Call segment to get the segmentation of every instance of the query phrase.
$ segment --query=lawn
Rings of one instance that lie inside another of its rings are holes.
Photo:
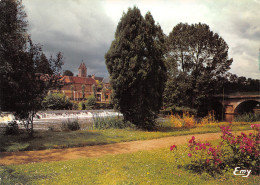
[[[260,176],[251,175],[247,178],[233,175],[233,169],[226,171],[222,174],[217,175],[213,177],[205,173],[199,174],[188,170],[185,166],[189,163],[190,159],[184,151],[185,147],[184,145],[182,146],[178,146],[178,152],[182,155],[179,159],[180,162],[176,162],[174,155],[169,148],[160,149],[158,150],[137,152],[131,154],[109,155],[97,158],[89,158],[66,161],[43,163],[37,163],[22,165],[4,166],[0,167],[0,176],[2,179],[2,184],[67,184],[183,184],[181,185],[190,184],[259,184],[260,180]]]
[[[138,130],[130,129],[117,129],[95,130],[84,130],[65,132],[41,131],[36,131],[33,138],[28,138],[27,134],[13,135],[0,135],[0,152],[6,151],[10,152],[11,151],[38,150],[58,148],[79,147],[81,146],[98,145],[116,143],[130,141],[141,140],[145,140],[158,138],[170,136],[176,136],[193,134],[212,133],[216,132],[220,132],[219,125],[228,123],[219,123],[221,124],[210,125],[206,125],[202,127],[188,128],[173,128],[168,125],[161,125],[158,131],[154,132],[150,132]],[[239,124],[235,124],[231,127],[233,131],[246,130],[250,130],[250,123]]]

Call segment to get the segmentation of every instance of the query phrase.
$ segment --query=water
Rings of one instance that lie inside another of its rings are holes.
[[[60,130],[62,122],[77,119],[80,125],[81,129],[85,130],[89,130],[92,129],[93,121],[93,117],[101,117],[118,116],[122,116],[122,114],[111,109],[106,109],[108,110],[65,110],[45,111],[41,111],[37,112],[34,118],[34,129],[39,130]],[[2,113],[0,117],[0,126],[4,127],[5,126],[10,122],[15,120],[15,117],[10,113]],[[19,128],[23,128],[23,126],[19,124]]]

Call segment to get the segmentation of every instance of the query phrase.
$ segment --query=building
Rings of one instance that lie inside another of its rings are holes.
[[[90,96],[96,94],[96,97],[97,101],[102,102],[109,102],[111,93],[110,87],[108,79],[106,79],[102,77],[95,77],[95,75],[89,76],[87,74],[87,68],[85,64],[81,63],[78,69],[78,75],[76,76],[63,76],[62,80],[64,81],[64,85],[59,91],[64,94],[72,100],[77,101],[81,101],[88,98]],[[96,93],[93,93],[95,89]]]

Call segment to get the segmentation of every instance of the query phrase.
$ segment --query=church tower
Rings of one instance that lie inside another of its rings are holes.
[[[87,69],[84,63],[82,62],[78,69],[78,77],[87,77]]]

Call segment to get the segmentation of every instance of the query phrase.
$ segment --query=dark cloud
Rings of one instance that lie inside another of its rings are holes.
[[[44,52],[48,55],[53,55],[60,51],[63,53],[65,61],[64,70],[68,69],[77,74],[77,70],[83,59],[88,69],[88,74],[92,74],[97,73],[97,75],[108,76],[104,59],[104,55],[107,51],[113,38],[115,27],[116,26],[108,16],[106,15],[104,10],[100,1],[81,1],[65,0],[61,1],[45,0],[43,1],[37,0],[35,1],[25,1],[25,7],[28,15],[29,25],[29,31],[31,34],[34,42],[42,44]]]
[[[88,69],[88,74],[94,74],[106,76],[108,75],[106,68],[104,57],[114,37],[116,26],[122,15],[123,11],[127,11],[127,8],[135,5],[140,8],[143,14],[150,10],[154,17],[155,21],[159,23],[166,34],[170,32],[174,26],[180,22],[196,23],[200,22],[208,24],[212,31],[219,34],[226,41],[230,48],[229,57],[234,59],[231,69],[232,72],[240,76],[259,78],[258,57],[258,51],[260,47],[260,23],[259,19],[260,15],[260,0],[220,0],[216,1],[200,0],[190,0],[180,1],[176,0],[154,1],[149,2],[144,0],[137,1],[87,0],[24,0],[25,9],[28,15],[29,26],[29,30],[35,43],[39,43],[43,45],[44,52],[48,55],[57,53],[60,50],[64,55],[65,61],[64,70],[68,69],[77,74],[77,69],[83,59]]]

